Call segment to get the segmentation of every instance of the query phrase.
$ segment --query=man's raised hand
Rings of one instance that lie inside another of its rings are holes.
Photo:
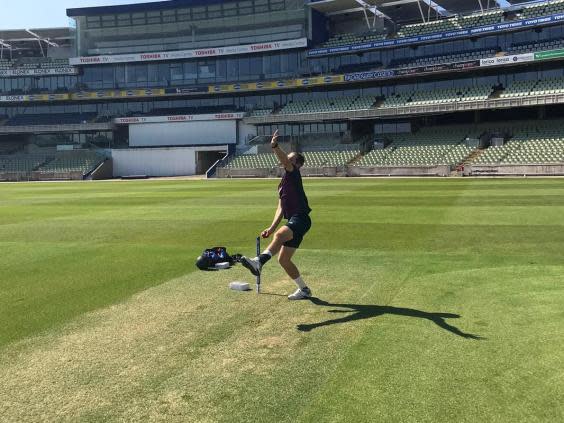
[[[276,130],[272,136],[271,143],[271,147],[274,148],[278,146],[278,140],[277,142],[278,136],[278,130]]]

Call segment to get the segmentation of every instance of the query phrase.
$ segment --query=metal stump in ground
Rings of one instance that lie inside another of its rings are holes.
[[[256,277],[256,291],[258,295],[260,292],[261,275],[260,272],[259,273]],[[256,239],[256,257],[258,258],[260,255],[260,237],[259,235]]]

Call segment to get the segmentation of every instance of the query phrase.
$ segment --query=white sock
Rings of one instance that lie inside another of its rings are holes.
[[[298,288],[303,289],[307,287],[306,283],[304,281],[301,276],[298,276],[294,281],[298,287]]]
[[[272,253],[269,249],[265,249],[262,254],[268,255],[268,256],[272,257]]]

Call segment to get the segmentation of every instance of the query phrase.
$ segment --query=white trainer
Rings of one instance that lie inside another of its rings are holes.
[[[257,257],[253,258],[248,258],[242,255],[241,260],[241,264],[245,267],[255,276],[259,276],[261,272],[261,269],[262,265]]]
[[[298,300],[310,298],[312,294],[311,290],[307,287],[306,287],[302,289],[299,288],[292,294],[288,296],[289,301],[290,300]]]

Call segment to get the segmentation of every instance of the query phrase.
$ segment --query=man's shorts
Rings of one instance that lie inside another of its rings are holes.
[[[291,216],[285,226],[289,227],[293,233],[293,238],[290,240],[284,243],[284,246],[295,248],[299,248],[304,236],[309,230],[311,227],[311,220],[309,216],[305,214]]]

